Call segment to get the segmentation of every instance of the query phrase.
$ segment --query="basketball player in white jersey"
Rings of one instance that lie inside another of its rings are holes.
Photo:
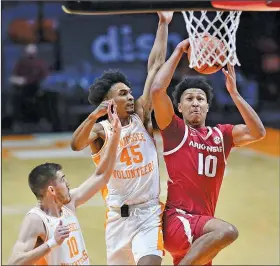
[[[111,128],[108,132],[109,137],[106,150],[94,174],[83,183],[79,187],[69,191],[69,186],[62,169],[61,165],[53,163],[45,163],[34,168],[29,175],[29,185],[38,200],[38,205],[30,210],[25,217],[21,227],[18,239],[13,249],[13,252],[7,264],[11,265],[90,265],[89,258],[85,245],[81,229],[75,213],[77,207],[86,202],[107,183],[113,171],[116,160],[116,153],[120,137],[121,125],[116,113],[116,106],[111,101],[108,107],[108,113],[111,123]]]
[[[117,159],[113,174],[107,186],[102,189],[102,193],[108,208],[106,227],[107,265],[161,265],[163,253],[163,243],[161,217],[163,208],[159,201],[160,190],[157,151],[152,137],[153,131],[151,120],[151,114],[152,106],[150,98],[150,87],[157,72],[165,61],[167,45],[168,25],[172,21],[173,12],[158,12],[160,19],[154,45],[148,60],[148,74],[145,84],[143,94],[135,103],[129,81],[120,71],[111,70],[104,73],[102,77],[96,80],[90,88],[89,99],[90,103],[98,106],[79,127],[74,133],[71,146],[73,150],[81,150],[90,145],[92,152],[92,159],[97,166],[108,148],[110,123],[107,119],[95,124],[97,119],[104,116],[108,99],[114,99],[118,108],[118,113],[122,126],[120,143],[117,152]]]

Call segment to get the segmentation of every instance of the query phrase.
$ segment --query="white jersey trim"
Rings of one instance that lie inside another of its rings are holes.
[[[222,142],[222,146],[223,152],[224,162],[226,166],[227,164],[227,163],[225,155],[224,140],[223,135],[221,131],[221,130],[216,127],[213,128],[216,130],[220,137]]]
[[[45,213],[38,207],[35,207],[31,209],[26,215],[35,214],[41,219],[43,223],[46,230],[46,235],[44,240],[44,244],[49,238],[49,236],[50,234],[47,222],[47,218]]]
[[[135,117],[135,118],[140,124],[147,133],[147,134],[152,141],[156,148],[155,141],[155,139],[151,136],[146,128],[143,123],[141,119],[138,114],[135,113],[131,115]]]
[[[76,213],[71,210],[70,208],[65,205],[64,204],[62,208],[64,208],[69,212],[75,217],[77,218]]]
[[[176,152],[183,146],[187,139],[188,135],[188,127],[186,124],[185,129],[185,133],[183,138],[181,142],[178,146],[171,150],[166,152],[163,152],[163,155],[166,156],[172,154]]]

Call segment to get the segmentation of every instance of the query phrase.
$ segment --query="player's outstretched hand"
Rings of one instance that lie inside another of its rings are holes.
[[[188,51],[188,49],[190,45],[190,43],[189,39],[186,39],[182,41],[176,46],[178,47],[184,50],[182,51],[185,53],[189,52]]]
[[[226,85],[227,89],[230,94],[239,92],[237,91],[236,82],[236,76],[234,68],[234,66],[233,66],[228,63],[227,66],[227,71],[223,68],[222,70],[225,76],[226,80]]]
[[[106,101],[102,101],[100,104],[92,113],[93,114],[97,117],[95,118],[99,118],[107,114],[107,110],[109,103],[109,102],[107,99]]]
[[[60,220],[58,226],[57,226],[55,231],[54,233],[54,237],[58,245],[61,245],[65,239],[69,237],[70,231],[68,226],[63,225],[62,220]]]
[[[171,21],[173,17],[174,12],[172,11],[159,11],[158,13],[157,11],[159,18],[160,22],[169,24]]]
[[[112,126],[112,128],[113,134],[120,134],[121,128],[121,123],[117,114],[117,106],[113,99],[111,100],[108,105],[107,111],[109,120]]]

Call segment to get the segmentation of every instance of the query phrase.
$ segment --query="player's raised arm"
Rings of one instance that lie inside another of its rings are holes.
[[[14,245],[12,254],[8,261],[8,265],[31,265],[49,253],[51,249],[56,247],[62,243],[64,239],[68,237],[70,233],[68,227],[64,227],[60,224],[56,229],[55,236],[40,246],[36,247],[37,239],[40,238],[44,240],[46,236],[46,230],[44,226],[43,222],[39,216],[35,214],[30,214],[25,217],[21,228],[18,239]]]
[[[263,124],[256,112],[254,110],[244,99],[239,93],[236,86],[236,77],[234,67],[228,64],[228,72],[224,68],[223,71],[225,75],[226,79],[226,87],[238,109],[241,115],[245,122],[245,124],[235,125],[232,131],[233,141],[236,146],[243,146],[253,142],[258,141],[265,137],[266,132]]]
[[[177,66],[184,52],[187,52],[189,45],[189,40],[185,40],[179,43],[171,56],[165,63],[158,72],[155,78],[151,88],[151,96],[156,120],[158,125],[161,130],[165,129],[170,123],[173,117],[174,113],[173,106],[171,100],[167,94],[167,89],[171,81]]]
[[[97,119],[103,116],[107,113],[108,101],[103,101],[83,122],[75,131],[73,134],[72,138],[71,145],[72,150],[77,151],[83,150],[85,148],[97,138],[99,137],[97,133],[102,127],[101,125],[94,123],[98,120]]]
[[[102,188],[107,184],[111,176],[115,165],[117,154],[117,148],[119,144],[120,135],[121,131],[121,124],[117,114],[116,105],[112,100],[108,106],[108,115],[110,122],[112,126],[112,133],[111,131],[112,136],[109,140],[107,149],[106,149],[105,153],[97,167],[95,173],[91,176],[83,183],[77,188],[72,191],[71,196],[72,200],[76,207],[86,202],[95,194]]]
[[[136,112],[144,123],[146,119],[149,119],[152,108],[152,102],[150,96],[150,90],[151,86],[156,74],[161,67],[164,63],[166,58],[167,45],[168,33],[168,26],[171,21],[173,16],[173,12],[169,11],[170,12],[158,12],[159,22],[157,31],[156,36],[153,47],[149,56],[148,63],[148,72],[144,87],[143,93],[141,97],[137,100],[136,105]]]

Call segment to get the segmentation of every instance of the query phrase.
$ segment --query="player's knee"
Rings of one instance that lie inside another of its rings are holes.
[[[149,255],[145,256],[141,258],[140,259],[137,264],[138,265],[151,265],[156,266],[161,265],[162,258],[160,256],[152,255]]]
[[[232,225],[227,223],[228,224],[224,224],[221,229],[219,235],[222,242],[226,244],[229,244],[235,241],[238,237],[239,233],[236,227]]]

